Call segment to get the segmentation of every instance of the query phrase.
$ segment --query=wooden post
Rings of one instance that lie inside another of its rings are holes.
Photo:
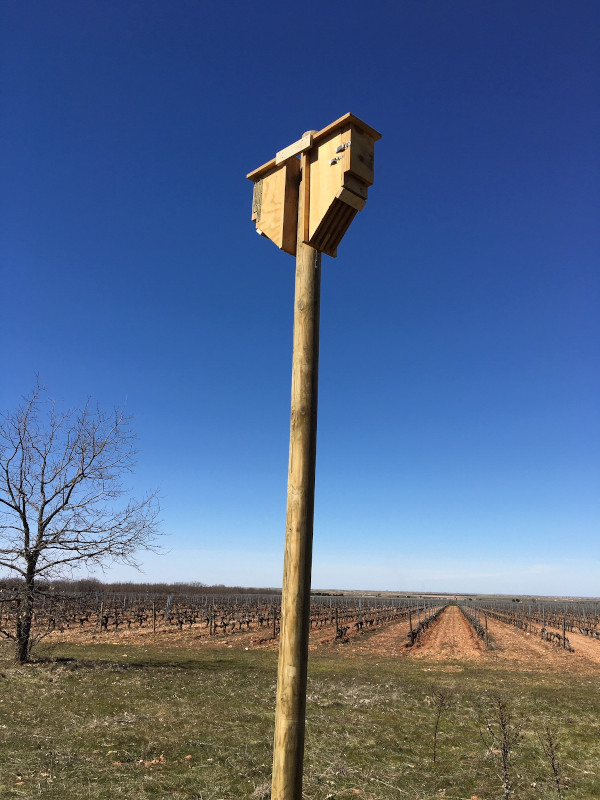
[[[304,747],[308,646],[316,452],[318,370],[321,254],[304,243],[306,201],[308,188],[308,159],[303,153],[299,194],[293,346],[290,437],[286,529],[282,598],[271,800],[301,800]]]
[[[271,800],[301,800],[307,671],[316,450],[321,251],[335,258],[338,246],[353,218],[366,202],[367,188],[373,184],[373,147],[380,134],[353,115],[347,114],[320,131],[309,131],[298,141],[278,152],[275,158],[246,176],[254,183],[252,214],[257,230],[286,252],[296,256],[296,269],[289,466],[285,549],[281,612],[277,695]],[[311,169],[314,191],[310,192]]]

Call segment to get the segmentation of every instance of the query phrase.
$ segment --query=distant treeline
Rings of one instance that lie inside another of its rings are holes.
[[[75,580],[40,581],[36,584],[38,591],[52,593],[69,595],[78,594],[148,594],[185,595],[206,594],[215,595],[246,594],[279,594],[281,589],[273,588],[264,588],[217,585],[211,585],[198,582],[153,583],[147,582],[103,582],[95,578],[82,578]],[[22,580],[14,578],[0,578],[0,590],[15,590],[24,584]]]

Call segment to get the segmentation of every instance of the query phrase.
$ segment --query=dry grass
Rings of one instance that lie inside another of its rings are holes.
[[[0,797],[79,800],[138,799],[209,800],[268,798],[276,670],[276,654],[253,651],[222,651],[93,645],[61,645],[44,654],[46,659],[25,667],[13,667],[8,650],[1,651],[0,742]],[[600,795],[600,695],[597,675],[544,674],[435,663],[330,656],[312,658],[309,682],[304,797],[308,800],[366,798],[370,800],[502,798],[501,756],[480,735],[491,705],[486,698],[501,695],[523,727],[517,751],[512,754],[514,797],[523,800],[556,798],[555,778],[539,741],[549,721],[558,743],[565,800],[589,800]],[[439,720],[436,763],[432,758],[436,707],[432,685],[453,690],[453,701]]]

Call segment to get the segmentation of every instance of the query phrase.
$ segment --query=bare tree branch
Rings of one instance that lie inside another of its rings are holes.
[[[89,401],[78,411],[59,412],[38,382],[33,392],[15,412],[3,414],[0,430],[0,567],[14,571],[24,579],[22,611],[19,615],[21,630],[16,633],[18,660],[27,660],[30,644],[36,579],[59,576],[64,570],[84,564],[98,565],[119,561],[137,566],[135,555],[138,550],[157,550],[154,541],[159,532],[157,493],[153,492],[138,500],[129,497],[122,478],[133,470],[136,452],[131,420],[120,409],[106,414]]]

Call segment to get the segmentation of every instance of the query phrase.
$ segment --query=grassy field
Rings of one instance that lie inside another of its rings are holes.
[[[13,666],[9,649],[0,649],[0,797],[98,800],[107,798],[194,800],[268,798],[276,673],[276,654],[253,650],[129,647],[113,645],[59,645],[37,651],[38,662],[22,667]],[[512,799],[558,798],[557,775],[564,800],[592,800],[600,797],[600,693],[597,674],[575,675],[492,669],[462,664],[373,658],[338,658],[335,654],[310,658],[304,795],[306,799],[347,798],[438,800],[504,798],[498,701],[509,716],[507,734],[518,733],[509,770]],[[542,736],[548,723],[555,734],[560,768],[554,770]],[[436,759],[433,763],[433,739],[440,689],[448,692],[449,705],[440,713]]]

